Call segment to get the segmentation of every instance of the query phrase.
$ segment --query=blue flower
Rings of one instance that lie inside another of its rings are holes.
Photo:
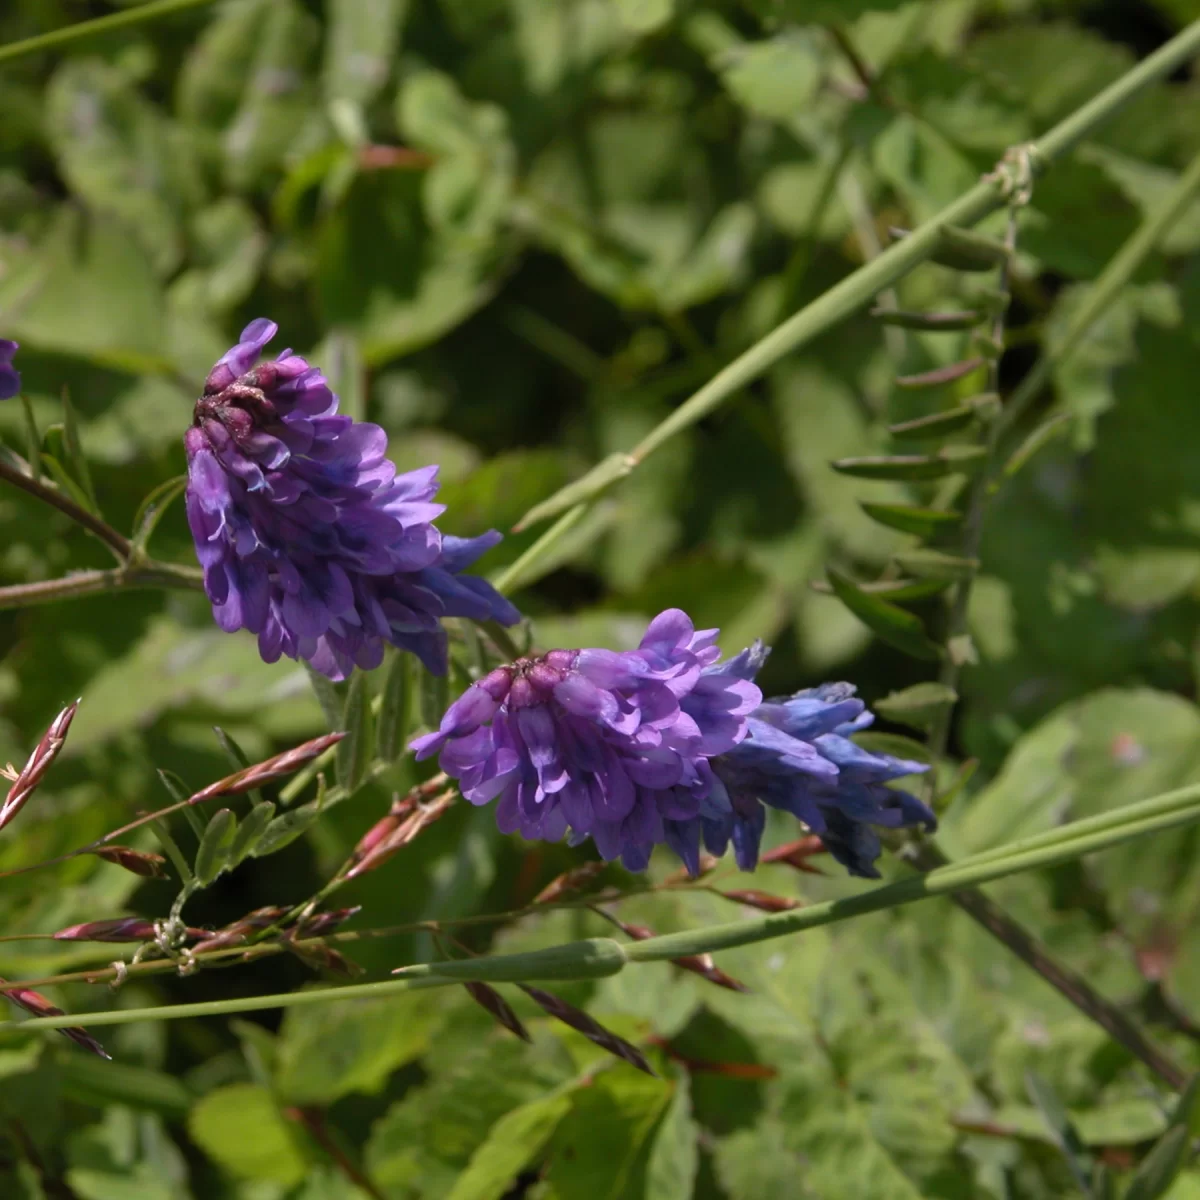
[[[244,628],[256,634],[262,659],[301,658],[332,679],[379,665],[386,642],[412,652],[435,674],[447,671],[446,635],[440,623],[447,616],[516,624],[520,614],[485,581],[460,573],[501,538],[494,530],[471,540],[443,536],[432,523],[445,509],[433,500],[438,488],[436,465],[397,476],[382,428],[337,413],[337,398],[319,370],[287,350],[272,361],[257,361],[278,327],[262,317],[247,325],[238,343],[212,369],[184,440],[188,458],[187,514],[216,621],[226,632]]]
[[[724,814],[675,833],[687,837],[680,851],[686,862],[698,853],[699,835],[711,853],[722,854],[731,840],[739,866],[748,871],[756,865],[765,819],[764,804],[791,813],[820,835],[830,853],[854,875],[878,878],[874,863],[882,849],[874,827],[936,826],[935,814],[911,793],[888,786],[891,781],[927,771],[927,764],[871,752],[850,740],[850,735],[871,725],[875,719],[849,683],[831,683],[763,703],[749,716],[747,737],[730,751],[713,760],[712,767],[730,802]]]
[[[21,389],[21,379],[20,374],[12,365],[14,356],[19,347],[17,342],[5,339],[0,339],[0,400],[12,398],[18,395]]]
[[[568,835],[574,844],[590,837],[605,860],[621,856],[629,869],[644,869],[654,845],[665,841],[669,824],[720,816],[710,799],[716,786],[709,760],[735,746],[747,733],[746,717],[762,699],[759,689],[747,678],[711,670],[720,655],[714,630],[697,632],[685,612],[672,608],[653,619],[637,650],[620,653],[601,649],[555,650],[499,668],[471,686],[446,712],[438,731],[416,739],[412,747],[420,760],[439,752],[441,769],[460,781],[461,794],[475,805],[497,800],[497,820],[501,830],[552,841]]]

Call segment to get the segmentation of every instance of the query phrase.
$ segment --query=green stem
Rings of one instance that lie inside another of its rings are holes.
[[[506,594],[518,589],[534,578],[534,569],[583,519],[589,511],[589,503],[582,502],[569,509],[515,561],[497,575],[492,581],[497,590]]]
[[[129,27],[213,2],[213,0],[156,0],[140,7],[68,26],[0,47],[0,63],[8,62],[27,55],[58,48],[69,43]]]
[[[1154,251],[1185,212],[1200,190],[1200,156],[1196,156],[1180,177],[1157,211],[1147,216],[1114,256],[1094,282],[1083,301],[1072,313],[1060,340],[1053,350],[1043,355],[1009,398],[998,422],[1001,432],[1006,431],[1017,423],[1050,380],[1053,373],[1075,350],[1097,320],[1114,301],[1147,257]]]
[[[779,361],[867,303],[930,256],[938,244],[942,226],[971,226],[1004,203],[997,183],[984,179],[938,214],[800,310],[714,376],[628,453],[615,455],[586,476],[537,506],[519,523],[520,527],[582,504],[586,506],[682,430],[697,423]],[[1200,50],[1200,21],[1195,21],[1136,67],[1052,129],[1031,151],[1039,165],[1047,165],[1059,158],[1142,89],[1165,76]],[[537,544],[542,555],[548,551],[544,538]]]
[[[62,578],[0,588],[0,610],[26,607],[120,590],[153,588],[200,590],[203,586],[202,574],[197,569],[156,562],[149,562],[134,568],[78,571]]]
[[[414,964],[400,980],[196,1004],[87,1014],[87,1025],[96,1026],[291,1007],[334,1000],[385,996],[417,987],[448,986],[469,979],[502,981],[601,977],[620,971],[626,963],[666,960],[757,943],[848,919],[979,886],[1027,870],[1058,865],[1142,836],[1200,821],[1200,785],[1195,785],[1122,809],[1120,824],[1111,820],[1116,814],[1071,824],[1049,834],[848,897],[749,920],[660,936],[626,945],[602,938],[516,955],[483,957],[466,962]],[[0,1028],[51,1029],[81,1022],[80,1015],[0,1023]]]
[[[125,537],[105,522],[77,504],[62,492],[24,472],[0,457],[0,478],[20,488],[41,501],[59,510],[95,536],[112,550],[120,562],[124,563],[129,557],[131,544]],[[0,59],[4,49],[0,48]]]

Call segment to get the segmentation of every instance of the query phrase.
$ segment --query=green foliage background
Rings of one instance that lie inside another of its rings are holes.
[[[746,0],[228,0],[0,69],[0,334],[19,339],[25,384],[41,426],[57,420],[67,386],[105,517],[127,530],[144,494],[183,470],[181,437],[205,373],[249,318],[267,314],[335,380],[346,410],[384,425],[400,469],[441,462],[447,532],[503,528],[611,451],[628,448],[697,386],[798,307],[877,252],[889,225],[916,225],[967,189],[1006,150],[1060,119],[1200,12],[1193,0]],[[943,900],[720,956],[752,993],[735,995],[661,963],[559,992],[650,1052],[662,1078],[642,1077],[513,996],[536,1041],[525,1047],[456,992],[105,1031],[116,1063],[93,1061],[67,1045],[0,1034],[0,1188],[21,1200],[346,1200],[363,1194],[294,1116],[311,1109],[386,1198],[999,1198],[1070,1195],[1071,1177],[1025,1088],[1028,1069],[1050,1082],[1097,1156],[1120,1174],[1166,1126],[1163,1095],[1123,1051]],[[1069,424],[1008,486],[990,512],[971,622],[981,661],[966,672],[954,751],[981,767],[946,819],[946,847],[973,851],[1200,778],[1196,621],[1200,605],[1200,204],[1194,206],[1052,382]],[[517,596],[540,645],[627,645],[650,614],[679,603],[733,651],[759,635],[774,644],[766,692],[849,677],[870,702],[925,676],[809,583],[830,563],[870,579],[904,540],[867,521],[857,501],[902,497],[903,488],[839,478],[827,461],[884,449],[883,425],[929,409],[890,380],[952,359],[943,340],[881,329],[864,317],[845,322],[656,455],[577,527],[551,572]],[[210,726],[222,725],[255,760],[328,727],[301,668],[260,663],[251,637],[220,634],[201,595],[138,591],[0,614],[0,758],[20,761],[64,701],[84,701],[52,778],[0,844],[0,870],[53,856],[167,801],[156,766],[197,787],[229,770]],[[1188,830],[993,889],[1010,909],[1194,1067],[1199,978],[1197,834]],[[1005,390],[1054,342],[1085,288],[1200,148],[1200,84],[1188,72],[1142,95],[1038,185],[1022,228]],[[390,864],[345,893],[365,928],[521,905],[578,855],[500,838],[486,812],[454,811]],[[400,762],[328,811],[282,853],[244,866],[198,898],[188,920],[216,926],[263,904],[298,902],[317,888],[413,774]],[[87,859],[0,885],[4,933],[42,933],[101,916],[165,913],[172,890]],[[23,495],[0,489],[0,583],[32,582],[107,562],[102,546]],[[313,979],[298,961],[280,959],[181,979],[50,991],[71,1012],[288,990]],[[662,932],[737,918],[728,901],[700,894],[625,902],[621,915]],[[101,963],[93,948],[33,941],[0,944],[0,975],[24,979]],[[0,43],[112,10],[83,0],[8,0],[0,14]],[[492,946],[511,951],[604,932],[597,918],[558,914],[502,931]],[[735,885],[814,899],[847,893],[858,885],[769,867]],[[899,285],[904,307],[955,307],[956,275],[926,266]],[[352,955],[374,973],[432,953],[426,936],[357,943]],[[193,562],[180,504],[155,533],[156,556]],[[877,80],[868,92],[830,34],[837,21]],[[482,565],[494,573],[532,544],[538,529],[508,538]],[[0,439],[24,445],[17,404],[0,409]],[[1169,1196],[1200,1197],[1200,1171],[1184,1171]]]

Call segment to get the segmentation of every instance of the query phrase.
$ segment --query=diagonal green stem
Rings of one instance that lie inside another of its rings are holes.
[[[611,456],[582,478],[535,507],[518,524],[518,528],[583,507],[570,523],[565,516],[537,544],[538,557],[548,556],[590,504],[676,434],[698,422],[781,360],[855,311],[929,257],[936,247],[943,225],[971,226],[1004,203],[998,184],[983,179],[946,209],[800,310],[714,376],[628,453]],[[1133,69],[1052,129],[1036,145],[1031,153],[1038,165],[1048,165],[1060,157],[1143,88],[1164,77],[1200,50],[1200,21],[1195,21]],[[529,575],[533,562],[533,548],[522,558],[522,571]]]
[[[0,609],[22,608],[119,590],[150,588],[200,590],[203,586],[203,577],[198,569],[157,562],[147,562],[137,567],[78,571],[58,579],[0,587]]]
[[[11,61],[24,56],[58,48],[69,43],[140,24],[210,3],[214,0],[155,0],[137,8],[74,24],[0,47],[0,63]]]
[[[0,478],[20,488],[44,503],[59,510],[91,533],[111,549],[120,561],[124,562],[128,559],[131,549],[130,542],[110,525],[77,504],[61,491],[20,470],[0,457]]]
[[[1001,431],[1006,431],[1017,423],[1050,380],[1054,370],[1071,355],[1097,320],[1115,300],[1148,256],[1154,252],[1200,192],[1200,155],[1198,155],[1179,178],[1158,209],[1146,217],[1108,263],[1092,285],[1083,301],[1072,314],[1059,342],[1052,351],[1043,355],[1009,398],[998,422]]]
[[[1143,801],[1106,817],[1075,823],[1048,834],[848,897],[740,922],[664,935],[625,945],[604,937],[517,955],[490,956],[462,962],[414,964],[398,980],[206,1003],[93,1013],[86,1016],[89,1027],[289,1007],[335,1000],[384,996],[419,987],[448,986],[469,979],[500,981],[602,977],[619,972],[628,963],[665,960],[756,943],[977,886],[1027,870],[1058,865],[1143,836],[1200,821],[1200,784]],[[0,1023],[0,1031],[10,1028],[53,1029],[80,1022],[80,1015]]]

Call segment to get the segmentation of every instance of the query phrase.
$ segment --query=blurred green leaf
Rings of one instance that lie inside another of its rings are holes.
[[[381,704],[377,720],[376,734],[379,757],[390,763],[403,754],[412,731],[413,715],[414,668],[410,657],[396,649],[388,649],[381,694]]]
[[[325,43],[323,74],[323,87],[326,100],[346,100],[358,105],[367,104],[377,96],[387,81],[408,11],[408,0],[378,0],[369,4],[356,3],[352,0],[332,0],[327,4],[328,28]]]
[[[448,1194],[448,1200],[500,1200],[522,1169],[541,1152],[571,1108],[571,1095],[559,1091],[512,1109],[493,1126],[487,1137],[477,1148]]]
[[[891,693],[873,704],[874,710],[889,720],[923,730],[929,729],[958,699],[957,692],[941,683],[925,682]]]
[[[828,567],[827,576],[839,600],[880,638],[906,653],[921,659],[936,660],[940,655],[939,648],[927,635],[919,618],[876,596],[866,593],[847,577]]]
[[[730,49],[722,58],[721,75],[723,82],[737,101],[750,111],[763,116],[784,120],[800,117],[815,95],[820,84],[822,68],[815,38],[802,31],[793,30],[782,33],[767,41],[743,43]]]
[[[326,1105],[353,1092],[379,1093],[393,1071],[423,1054],[444,1020],[444,1005],[431,993],[416,992],[376,1001],[350,1001],[289,1009],[281,1028],[276,1085],[280,1094],[288,1103]]]
[[[1168,1130],[1139,1165],[1124,1195],[1126,1200],[1155,1200],[1166,1193],[1191,1156],[1190,1131],[1183,1126],[1175,1126]]]
[[[189,1136],[215,1161],[237,1178],[275,1181],[286,1186],[294,1185],[304,1178],[307,1169],[292,1128],[283,1119],[275,1102],[266,1089],[255,1084],[239,1083],[219,1088],[207,1094],[194,1106],[187,1123]]]
[[[691,1114],[690,1091],[687,1074],[681,1070],[674,1072],[675,1086],[669,1104],[653,1136],[653,1142],[646,1170],[646,1200],[689,1200],[693,1195],[698,1166],[700,1129]]]

